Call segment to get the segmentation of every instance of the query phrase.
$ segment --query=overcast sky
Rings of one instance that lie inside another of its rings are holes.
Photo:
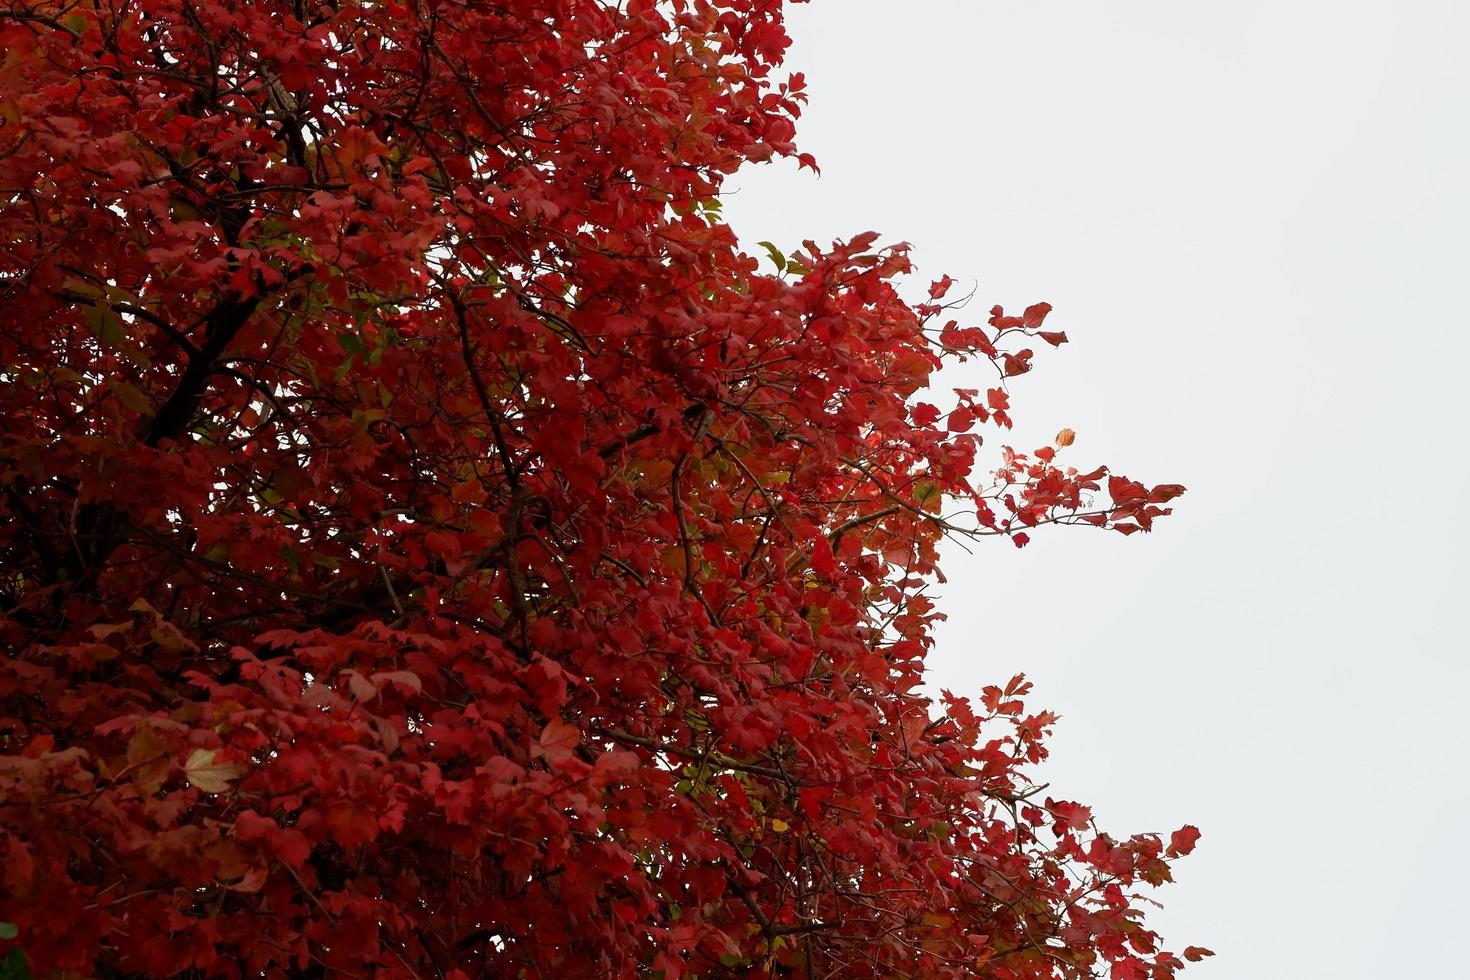
[[[1465,300],[1470,248],[1470,5],[1460,0],[821,0],[791,9],[791,67],[807,74],[812,99],[799,138],[824,168],[820,180],[782,164],[740,174],[725,209],[746,243],[769,238],[783,247],[871,230],[913,243],[923,282],[944,273],[978,289],[973,313],[1049,300],[1072,344],[1038,352],[1038,370],[1012,384],[1017,448],[1042,446],[1064,425],[1079,433],[1070,461],[1191,489],[1150,537],[1054,528],[1021,552],[998,541],[949,556],[943,602],[950,616],[930,665],[935,682],[965,694],[1024,670],[1038,685],[1031,703],[1063,713],[1044,774],[1058,795],[1092,804],[1102,826],[1119,834],[1197,823],[1205,834],[1154,921],[1173,945],[1204,944],[1220,955],[1189,971],[1198,980],[1365,980],[1470,977],[1465,951],[1470,793],[1465,602],[1469,326]],[[949,386],[982,386],[987,378],[959,370],[942,379]]]

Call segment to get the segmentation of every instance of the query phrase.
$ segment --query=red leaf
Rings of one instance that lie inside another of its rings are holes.
[[[1172,833],[1167,853],[1171,857],[1186,855],[1192,852],[1201,834],[1199,830],[1193,826],[1188,825]]]
[[[1154,503],[1164,503],[1181,495],[1187,490],[1184,486],[1176,484],[1163,484],[1155,487],[1148,493],[1148,499]]]
[[[1147,968],[1141,961],[1134,957],[1128,957],[1127,959],[1114,962],[1111,966],[1110,973],[1112,980],[1149,980],[1149,972]]]
[[[396,671],[385,671],[374,673],[371,677],[372,682],[377,686],[392,685],[406,690],[412,693],[419,693],[422,689],[422,681],[416,674],[410,671],[400,670]]]
[[[919,402],[910,411],[910,417],[916,425],[923,426],[933,425],[939,419],[941,414],[939,409],[930,403]]]
[[[570,760],[580,740],[580,734],[576,727],[560,719],[552,719],[542,730],[538,743],[539,752],[552,766],[559,766]]]
[[[1111,476],[1108,481],[1108,492],[1113,501],[1117,504],[1126,504],[1143,499],[1146,495],[1146,490],[1141,484],[1119,476]]]
[[[1032,369],[1030,361],[1033,356],[1033,352],[1029,350],[1023,350],[1015,354],[1005,353],[1002,357],[1005,376],[1010,377],[1026,373]]]
[[[1051,303],[1042,302],[1030,306],[1025,310],[1022,319],[1025,329],[1034,329],[1040,326],[1052,309]]]

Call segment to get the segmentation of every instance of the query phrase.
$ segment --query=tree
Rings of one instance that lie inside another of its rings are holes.
[[[1010,426],[1006,380],[1029,370],[1048,305],[971,324],[945,306],[946,277],[916,306],[900,297],[906,247],[877,248],[875,235],[753,259],[720,220],[720,182],[743,163],[790,155],[804,83],[773,74],[786,45],[780,0],[367,0],[13,0],[0,14],[0,288],[8,325],[0,335],[0,855],[0,951],[22,949],[34,972],[121,976],[807,976],[1170,977],[1181,964],[1142,923],[1136,886],[1162,883],[1197,831],[1116,839],[1094,829],[1087,807],[1046,797],[1028,778],[1054,716],[1023,709],[1024,679],[936,704],[920,692],[943,535],[1009,537],[1050,522],[1146,531],[1181,489],[1060,466],[1057,446],[1002,454],[998,473],[977,479],[978,425]],[[997,387],[957,393],[947,413],[918,398],[945,357],[993,361]]]

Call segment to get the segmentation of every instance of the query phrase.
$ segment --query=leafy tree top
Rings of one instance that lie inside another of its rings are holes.
[[[793,155],[803,78],[775,74],[787,42],[779,0],[429,0],[350,3],[276,0],[18,0],[0,11],[0,292],[8,323],[0,343],[0,915],[38,975],[463,977],[806,976],[1169,977],[1181,963],[1142,923],[1137,885],[1161,883],[1198,832],[1116,839],[1094,829],[1087,807],[1049,798],[1026,778],[1054,716],[1022,707],[1023,679],[934,705],[920,691],[942,535],[1010,538],[1050,522],[1146,531],[1181,489],[1061,465],[1058,444],[976,468],[984,426],[1010,426],[1007,380],[1029,370],[1049,306],[972,322],[945,307],[948,278],[912,305],[894,287],[910,261],[871,234],[754,259],[719,218],[721,180],[746,162]],[[994,388],[956,392],[944,412],[920,395],[946,356],[994,362]]]

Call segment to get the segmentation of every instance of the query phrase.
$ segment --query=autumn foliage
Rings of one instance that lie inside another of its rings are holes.
[[[1170,977],[1181,964],[1142,923],[1138,888],[1163,882],[1198,832],[1113,838],[1095,829],[1088,807],[1048,797],[1030,782],[1053,716],[1023,708],[1023,679],[934,703],[921,690],[943,536],[1010,538],[1051,522],[1145,531],[1181,490],[1061,465],[1070,430],[1046,448],[977,461],[983,432],[1010,426],[1008,380],[1031,369],[1034,345],[1063,343],[1044,305],[979,317],[947,305],[948,278],[910,305],[897,291],[910,259],[873,236],[746,255],[720,217],[720,183],[744,163],[791,156],[804,81],[775,71],[787,44],[780,0],[120,0],[6,0],[0,21],[0,764],[0,954],[20,949],[35,975],[286,977]],[[957,356],[996,366],[993,388],[929,395],[931,373]]]

